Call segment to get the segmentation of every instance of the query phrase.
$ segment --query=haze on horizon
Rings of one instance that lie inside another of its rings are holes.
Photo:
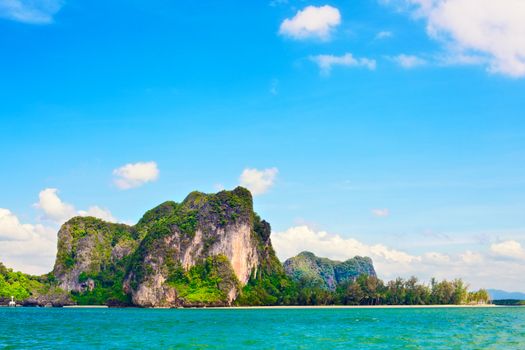
[[[525,7],[521,0],[412,0],[298,1],[290,0],[199,2],[75,2],[67,0],[0,0],[0,147],[3,163],[0,179],[0,262],[28,273],[39,274],[50,271],[56,254],[56,233],[63,222],[76,215],[94,216],[113,222],[136,223],[145,211],[166,200],[181,201],[191,191],[213,192],[245,185],[254,194],[255,210],[273,226],[272,241],[281,260],[305,250],[340,261],[358,255],[371,256],[380,277],[463,278],[474,288],[494,288],[525,292],[525,118]]]

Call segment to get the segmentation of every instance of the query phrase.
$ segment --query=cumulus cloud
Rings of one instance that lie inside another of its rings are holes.
[[[250,190],[253,195],[259,195],[267,192],[274,184],[276,177],[278,173],[278,169],[274,167],[274,168],[259,170],[254,168],[250,168],[244,169],[240,177],[240,185]]]
[[[382,209],[374,209],[372,210],[372,214],[377,217],[386,217],[390,215],[390,210],[386,208]]]
[[[58,189],[52,188],[43,189],[39,194],[39,202],[34,205],[44,213],[45,218],[56,223],[61,224],[75,216],[92,216],[111,222],[116,222],[117,220],[113,216],[109,210],[101,208],[98,206],[92,206],[87,210],[81,210],[77,211],[74,206],[63,201],[58,195]]]
[[[415,17],[426,21],[426,29],[429,36],[441,42],[448,55],[444,63],[484,64],[490,72],[497,73],[513,77],[525,77],[525,13],[525,2],[520,0],[391,0],[387,3],[405,4]]]
[[[292,227],[285,231],[272,234],[272,242],[279,257],[282,261],[303,251],[310,251],[320,256],[338,260],[345,260],[355,256],[370,256],[374,261],[375,265],[379,272],[387,275],[391,272],[399,271],[403,271],[407,265],[422,261],[421,257],[411,255],[405,252],[389,248],[381,244],[369,245],[352,238],[345,238],[339,235],[330,233],[323,231],[317,231],[305,225]]]
[[[317,231],[305,225],[292,227],[285,231],[272,234],[272,241],[276,251],[280,259],[284,260],[305,250],[313,252],[320,256],[324,256],[339,260],[345,260],[357,255],[362,256],[370,256],[399,263],[408,263],[420,260],[420,258],[397,250],[392,250],[381,244],[373,245],[367,245],[353,238],[345,238],[336,234],[331,234],[325,231]]]
[[[123,190],[139,187],[149,182],[153,182],[157,180],[159,176],[159,170],[156,162],[150,161],[152,162],[144,162],[130,163],[114,170],[113,174],[115,177],[114,182],[117,187]]]
[[[341,56],[327,55],[322,55],[310,56],[310,60],[316,63],[319,67],[321,74],[326,76],[330,75],[331,71],[334,66],[351,67],[362,67],[366,68],[370,70],[375,70],[376,66],[376,61],[372,59],[364,58],[355,58],[351,53],[347,53]]]
[[[43,190],[39,194],[39,201],[36,205],[36,207],[42,210],[46,216],[47,219],[57,222],[61,223],[76,215],[75,208],[71,205],[62,201],[58,195],[58,189],[54,188],[48,188]]]
[[[0,241],[8,241],[27,240],[32,236],[35,229],[34,225],[21,224],[19,220],[10,210],[6,209],[0,208]]]
[[[413,68],[427,64],[426,60],[425,60],[417,56],[413,55],[400,54],[392,58],[397,64],[404,68],[408,69]]]
[[[508,258],[521,259],[525,259],[525,250],[520,243],[514,240],[502,241],[504,242],[496,243],[492,244],[490,248],[492,253],[502,257]]]
[[[47,24],[53,22],[53,16],[60,10],[64,3],[62,0],[0,0],[0,17],[31,24]]]
[[[294,17],[284,20],[281,24],[279,32],[281,35],[293,38],[299,40],[313,38],[324,40],[329,40],[332,32],[341,22],[341,16],[338,9],[328,5],[320,6],[321,7],[308,6],[302,10],[298,11]]]
[[[467,250],[467,251],[459,255],[461,260],[462,261],[467,264],[478,264],[482,263],[483,259],[483,257],[480,253],[476,253],[469,250]]]
[[[357,256],[368,256],[372,258],[378,274],[381,278],[389,280],[398,277],[408,278],[413,275],[425,281],[429,281],[433,277],[440,279],[447,279],[462,278],[474,288],[487,288],[520,289],[525,290],[525,282],[522,277],[525,272],[525,265],[521,259],[525,258],[525,254],[520,243],[513,241],[507,241],[492,245],[489,252],[474,252],[469,250],[455,254],[431,251],[415,254],[388,247],[382,244],[368,244],[355,239],[314,229],[305,225],[292,227],[285,231],[273,233],[271,237],[276,253],[282,261],[303,251],[310,251],[321,257],[326,257],[337,260],[344,260]],[[498,256],[510,257],[513,259],[499,259]]]
[[[37,225],[21,223],[18,217],[8,209],[0,208],[0,254],[1,260],[6,266],[32,274],[41,274],[49,272],[52,267],[56,253],[56,229],[52,227],[48,227],[38,224]]]

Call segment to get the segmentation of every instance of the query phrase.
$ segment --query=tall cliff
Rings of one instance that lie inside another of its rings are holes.
[[[94,278],[109,274],[112,278],[117,269],[122,273],[125,269],[125,259],[138,247],[139,239],[137,232],[134,228],[126,225],[108,223],[92,217],[76,217],[63,224],[58,233],[58,249],[54,267],[52,273],[58,281],[59,287],[69,292],[80,293],[93,290],[95,286]],[[106,286],[108,281],[104,281]]]
[[[87,304],[102,303],[113,305],[135,305],[147,307],[160,307],[245,304],[273,304],[285,302],[285,290],[290,287],[290,282],[275,255],[270,240],[270,226],[253,212],[252,196],[248,190],[239,187],[232,191],[223,191],[216,194],[192,193],[181,203],[166,202],[147,212],[135,226],[111,224],[97,219],[76,217],[64,224],[59,232],[59,240],[57,258],[53,272],[61,288],[71,291],[76,302]]]
[[[355,280],[359,275],[363,275],[377,276],[371,259],[367,257],[361,257],[357,256],[342,262],[318,257],[310,252],[304,252],[285,261],[284,266],[286,272],[293,281],[323,288],[334,292],[338,284],[351,280]]]

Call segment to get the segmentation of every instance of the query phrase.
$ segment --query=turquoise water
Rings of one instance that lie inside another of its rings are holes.
[[[278,349],[288,348],[318,349],[525,349],[525,308],[441,309],[291,309],[213,310],[209,309],[169,310],[135,309],[68,309],[0,308],[0,349],[118,349],[122,348],[153,349],[201,348],[206,349],[229,348]]]

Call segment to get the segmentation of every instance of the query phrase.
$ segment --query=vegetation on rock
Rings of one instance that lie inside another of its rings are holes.
[[[1,262],[0,264],[0,304],[5,304],[12,296],[19,303],[26,305],[39,305],[44,306],[48,304],[59,305],[70,304],[71,300],[66,292],[57,287],[52,275],[46,275],[38,277],[14,271],[5,267]]]
[[[147,212],[135,226],[110,224],[94,218],[78,217],[66,222],[60,230],[57,258],[54,271],[61,286],[70,291],[75,302],[82,304],[136,305],[154,306],[205,305],[229,305],[233,302],[251,305],[269,305],[290,303],[295,288],[275,255],[270,240],[271,226],[253,212],[252,194],[246,189],[239,187],[232,191],[224,191],[214,194],[192,192],[180,203],[168,201]]]
[[[177,290],[179,298],[182,300],[182,304],[211,305],[223,305],[228,303],[228,292],[233,289],[238,291],[239,287],[239,283],[231,267],[229,260],[223,255],[209,257],[199,264],[192,266],[189,270],[185,270],[179,263],[170,272],[167,282]]]
[[[289,259],[284,262],[284,268],[293,281],[298,283],[302,286],[319,288],[334,291],[339,284],[355,279],[361,275],[367,275],[374,276],[376,275],[371,258],[365,257],[361,257],[357,256],[351,259],[341,262],[319,257],[310,252],[303,252],[298,255]]]

